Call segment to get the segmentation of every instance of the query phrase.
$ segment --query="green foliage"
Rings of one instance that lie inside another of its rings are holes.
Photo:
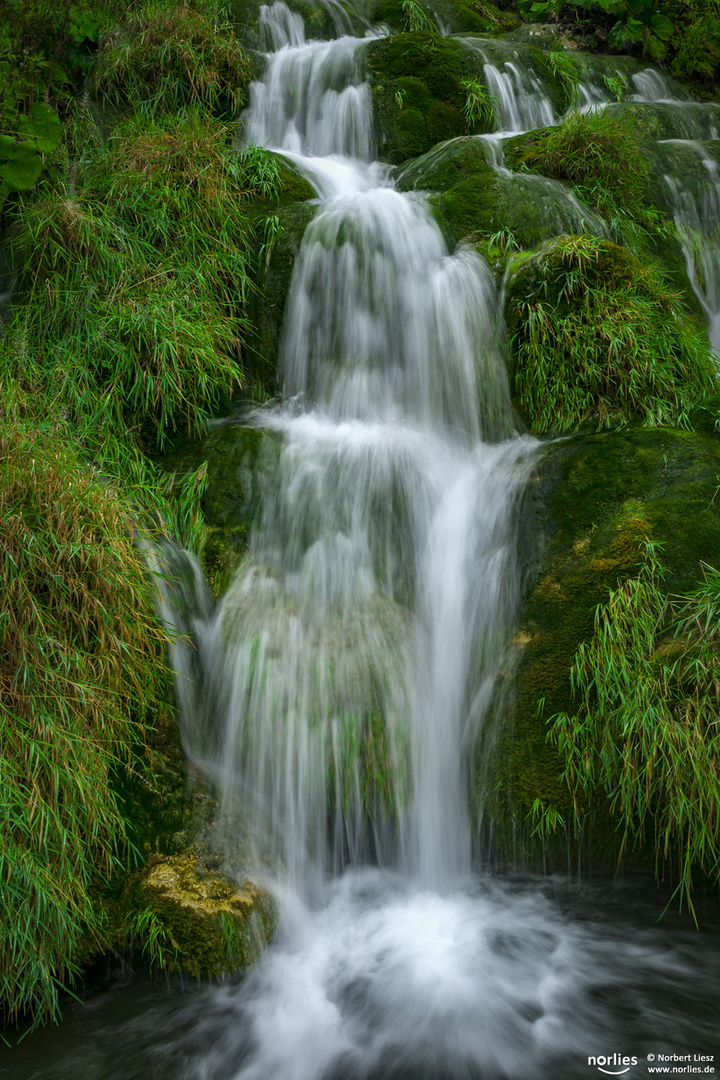
[[[402,6],[405,23],[405,29],[410,32],[437,32],[437,25],[432,16],[418,0],[402,0]]]
[[[717,880],[720,870],[720,727],[720,573],[707,567],[704,586],[683,601],[668,601],[660,587],[664,573],[655,544],[647,540],[637,576],[620,585],[596,611],[594,638],[579,647],[572,669],[572,683],[581,704],[574,715],[558,714],[552,718],[549,737],[557,744],[565,765],[563,777],[572,791],[577,819],[578,799],[589,800],[599,789],[605,792],[621,833],[623,847],[640,845],[649,830],[658,870],[665,866],[677,873],[679,894],[692,906],[693,870],[699,870]]]
[[[585,237],[561,237],[537,254],[521,259],[508,287],[514,392],[520,409],[534,432],[569,430],[588,421],[604,428],[639,417],[648,425],[674,424],[689,427],[689,411],[715,386],[715,374],[704,331],[685,315],[678,296],[668,290],[656,270],[643,264],[627,250],[609,242]]]
[[[100,52],[93,73],[93,86],[101,100],[115,107],[151,115],[161,112],[176,112],[201,107],[235,116],[244,99],[244,93],[251,76],[250,60],[233,32],[231,26],[210,10],[201,11],[187,3],[177,5],[150,3],[138,10],[134,10],[124,24],[107,38]]]
[[[497,98],[491,94],[486,85],[475,78],[470,78],[461,80],[461,86],[465,93],[465,101],[461,111],[470,130],[480,126],[485,130],[490,129],[496,124],[496,115]]]
[[[605,75],[603,81],[606,88],[617,103],[622,100],[627,90],[627,81],[623,75],[619,73],[613,76],[609,75]]]
[[[519,9],[527,18],[543,20],[551,13],[559,14],[567,9],[583,9],[597,16],[609,16],[613,20],[608,37],[608,42],[612,47],[620,49],[636,46],[641,46],[643,55],[653,59],[663,59],[667,52],[667,44],[675,28],[670,19],[653,4],[645,0],[520,0]]]
[[[677,31],[672,40],[674,55],[671,64],[671,71],[676,76],[707,81],[716,80],[720,71],[720,9],[715,1],[705,4],[700,0],[691,1],[682,5],[678,2],[670,7],[679,9],[677,13],[673,9],[671,13],[678,23]]]
[[[567,107],[571,107],[578,104],[578,89],[580,82],[580,72],[578,62],[575,56],[570,51],[552,50],[545,55],[546,62],[550,70],[559,82],[562,88]]]
[[[159,444],[174,427],[197,428],[224,394],[241,382],[240,341],[246,322],[241,304],[248,297],[257,229],[240,207],[256,195],[271,192],[277,172],[275,162],[257,148],[239,155],[231,150],[232,130],[221,122],[194,117],[171,124],[129,122],[118,126],[108,143],[97,147],[75,171],[74,188],[45,189],[40,198],[20,201],[13,247],[21,298],[8,337],[17,356],[32,351],[35,365],[46,369],[74,402],[73,412],[81,411],[84,400],[115,414],[119,425],[125,420],[152,425]]]
[[[0,506],[4,587],[0,602],[0,875],[0,1007],[9,1019],[23,1012],[36,1020],[57,1015],[60,982],[76,971],[75,955],[83,934],[101,934],[99,916],[88,897],[92,879],[109,876],[118,865],[125,838],[125,825],[112,783],[116,769],[133,766],[145,734],[142,723],[166,695],[162,634],[154,621],[151,585],[135,540],[139,527],[116,487],[99,479],[51,429],[38,431],[19,414],[16,390],[0,408]]]
[[[139,948],[148,958],[151,964],[161,970],[175,970],[180,958],[180,949],[171,932],[158,916],[151,906],[147,905],[129,913],[123,923],[120,939],[117,943],[126,948]]]

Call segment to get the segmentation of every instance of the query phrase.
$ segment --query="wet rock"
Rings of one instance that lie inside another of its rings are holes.
[[[526,826],[536,797],[568,817],[572,799],[561,777],[563,767],[555,748],[546,741],[549,718],[561,711],[573,712],[574,700],[569,671],[578,646],[593,636],[595,608],[606,601],[610,590],[638,572],[642,540],[649,538],[660,545],[660,558],[669,571],[661,586],[667,594],[686,595],[702,581],[702,563],[717,565],[720,551],[720,507],[716,498],[720,468],[720,441],[715,437],[697,432],[632,427],[619,431],[577,436],[545,445],[525,494],[521,543],[529,569],[520,622],[501,690],[514,720],[504,730],[497,760],[505,762],[495,781],[503,820]],[[612,820],[598,800],[594,854],[612,859],[618,850]]]
[[[256,884],[246,881],[239,884],[218,871],[204,866],[196,853],[191,851],[181,855],[151,857],[132,887],[135,904],[143,910],[149,909],[159,922],[173,958],[171,966],[194,977],[213,978],[256,963],[275,929],[275,914],[271,896]]]

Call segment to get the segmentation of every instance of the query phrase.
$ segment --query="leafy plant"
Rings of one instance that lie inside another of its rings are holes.
[[[648,539],[644,546],[638,574],[617,588],[596,611],[594,637],[578,649],[570,675],[580,703],[575,715],[561,714],[552,717],[549,738],[557,744],[565,765],[563,777],[573,795],[577,823],[582,807],[601,789],[607,796],[622,836],[621,849],[641,844],[649,833],[659,871],[666,866],[677,874],[677,890],[692,910],[693,871],[699,870],[717,880],[720,875],[720,625],[720,572],[707,567],[703,586],[684,600],[670,601],[660,588],[664,573],[657,546]]]
[[[497,98],[491,94],[487,86],[476,78],[466,78],[461,80],[461,86],[465,96],[462,112],[469,130],[479,126],[489,130],[497,123]]]

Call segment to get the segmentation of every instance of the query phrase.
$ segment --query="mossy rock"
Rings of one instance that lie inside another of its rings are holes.
[[[419,4],[427,19],[437,23],[444,33],[459,34],[463,33],[495,36],[510,32],[520,26],[520,19],[514,12],[501,10],[493,4],[477,0],[432,0],[432,2],[423,2]],[[407,29],[408,19],[401,0],[376,0],[370,11],[371,22],[385,24],[397,32]]]
[[[720,104],[714,103],[685,102],[678,104],[659,102],[620,102],[605,106],[612,114],[632,117],[642,137],[649,139],[687,139],[706,140],[713,139],[720,128]]]
[[[643,192],[643,205],[652,212],[656,210],[658,223],[670,225],[674,217],[665,176],[668,172],[687,177],[697,190],[712,184],[707,170],[702,164],[702,154],[698,152],[699,143],[660,142],[651,135],[654,130],[652,115],[641,110],[637,117],[637,129],[642,162],[648,159],[650,166],[647,176],[638,179],[638,190]],[[704,319],[703,311],[689,279],[682,246],[673,228],[652,227],[628,236],[627,241],[644,260],[650,259],[659,263],[666,278],[682,296],[690,311],[699,318]],[[504,143],[506,164],[520,175],[527,168],[534,169],[533,161],[542,146],[555,137],[555,128],[542,128],[513,137]],[[600,215],[589,211],[591,216],[584,230],[569,229],[564,231],[583,231],[607,237],[608,227]],[[703,143],[707,157],[716,160],[717,150],[714,142]],[[620,115],[635,120],[634,105]],[[686,106],[670,106],[682,114]]]
[[[532,248],[551,237],[583,228],[589,231],[602,229],[602,224],[595,214],[576,199],[562,183],[539,176],[524,174],[508,176],[488,164],[484,140],[472,137],[462,137],[442,144],[421,157],[404,164],[397,173],[396,182],[400,190],[421,190],[433,192],[429,204],[451,246],[464,239],[483,243],[495,236],[502,247]],[[485,242],[483,254],[493,255]]]
[[[250,326],[246,336],[243,360],[246,392],[255,400],[265,400],[278,392],[277,366],[286,301],[290,286],[294,264],[306,229],[316,212],[318,204],[313,201],[302,201],[280,206],[269,211],[277,216],[279,233],[268,254],[259,267],[254,291],[248,299],[246,307]],[[294,185],[297,190],[301,183],[311,187],[304,179],[299,178]],[[258,217],[269,212],[259,207],[255,210]]]
[[[595,608],[606,601],[610,591],[638,572],[642,541],[648,537],[661,544],[660,558],[669,571],[661,586],[669,594],[687,595],[702,579],[702,562],[717,566],[720,559],[720,506],[716,497],[720,472],[720,441],[707,435],[686,431],[632,427],[621,431],[577,436],[545,446],[527,488],[522,515],[523,529],[522,546],[531,568],[505,689],[514,704],[514,721],[507,727],[499,760],[505,761],[499,781],[505,811],[525,822],[537,797],[569,818],[572,797],[560,778],[563,767],[555,748],[547,743],[548,719],[557,713],[575,711],[569,671],[579,645],[593,637]],[[618,838],[600,802],[596,808],[595,854],[612,858]],[[646,853],[636,855],[641,864]]]
[[[280,436],[230,422],[211,431],[202,438],[177,440],[170,451],[159,460],[167,471],[183,475],[197,469],[203,462],[207,462],[207,483],[201,504],[208,530],[201,558],[213,592],[218,595],[224,592],[246,553],[250,529],[260,507],[261,477],[275,468],[280,450]]]
[[[462,80],[471,77],[482,78],[483,60],[481,54],[460,40],[445,38],[433,33],[400,33],[370,42],[365,51],[377,128],[378,158],[396,164],[426,152],[437,143],[470,132],[462,112],[465,101]]]
[[[196,978],[214,978],[254,964],[275,930],[275,909],[270,895],[256,885],[246,881],[240,885],[218,871],[205,867],[194,851],[181,855],[152,857],[129,888],[132,895],[132,904],[140,910],[150,910],[159,922],[174,953],[172,968]]]

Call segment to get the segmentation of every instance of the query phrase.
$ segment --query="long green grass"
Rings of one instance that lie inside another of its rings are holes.
[[[224,15],[225,9],[219,4],[189,4],[181,1],[177,4],[151,2],[131,11],[127,19],[105,41],[92,72],[92,87],[100,101],[119,110],[134,112],[146,117],[160,113],[180,113],[199,106],[234,117],[242,104],[252,71],[251,61]]]
[[[621,851],[650,843],[659,873],[667,872],[677,883],[677,892],[692,910],[693,876],[699,873],[717,882],[720,873],[720,572],[707,567],[702,587],[686,598],[668,599],[661,587],[664,574],[657,546],[647,540],[637,575],[619,586],[596,611],[594,637],[577,650],[570,678],[579,703],[575,715],[559,714],[551,719],[549,736],[557,745],[564,763],[563,777],[573,795],[577,826],[587,805],[601,792],[606,795],[621,836]]]
[[[242,386],[241,342],[248,325],[243,304],[252,288],[253,265],[265,237],[242,207],[278,180],[274,159],[258,149],[237,153],[231,148],[232,128],[211,118],[193,117],[149,124],[132,120],[118,126],[107,143],[99,142],[82,162],[73,164],[72,179],[44,185],[39,197],[21,198],[15,217],[12,257],[19,270],[17,306],[7,337],[17,357],[32,352],[34,367],[45,369],[51,382],[65,381],[66,396],[115,412],[117,426],[138,425],[160,444],[175,428],[198,429],[223,396]]]
[[[74,957],[84,934],[102,936],[100,918],[89,897],[91,880],[109,876],[119,864],[125,842],[125,825],[113,786],[114,771],[133,767],[145,737],[146,723],[167,697],[163,635],[154,617],[152,585],[136,542],[139,526],[116,487],[82,464],[76,453],[48,429],[36,430],[7,400],[0,408],[0,521],[4,588],[0,600],[0,1009],[6,1018],[57,1016],[59,986],[77,970]]]

